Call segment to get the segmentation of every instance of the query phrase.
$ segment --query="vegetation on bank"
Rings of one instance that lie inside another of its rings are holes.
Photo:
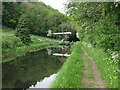
[[[81,48],[81,44],[78,42],[76,43],[72,46],[72,52],[70,57],[68,57],[68,58],[65,63],[64,63],[62,67],[58,73],[57,77],[56,78],[56,79],[51,86],[51,88],[81,88],[83,87],[83,83],[81,81],[83,77],[83,73],[84,67],[83,68],[84,64],[83,66],[82,54],[83,52]]]
[[[21,56],[25,54],[27,52],[31,52],[42,49],[47,47],[54,46],[58,45],[60,43],[50,42],[40,42],[42,43],[38,42],[36,43],[34,43],[28,46],[26,45],[19,47],[17,47],[13,49],[7,49],[3,50],[2,55],[2,62],[7,62],[14,59],[15,58],[19,56]]]
[[[93,74],[91,70],[91,65],[90,60],[86,57],[84,57],[85,58],[86,58],[88,65],[88,74],[86,75],[83,74],[85,68],[83,67],[85,67],[83,63],[83,52],[82,48],[84,48],[88,54],[90,56],[94,59],[97,66],[98,70],[100,70],[100,76],[103,81],[104,81],[106,89],[107,88],[118,88],[118,80],[119,82],[118,75],[118,60],[119,62],[118,56],[112,56],[104,52],[104,50],[102,49],[92,47],[91,44],[88,44],[84,42],[78,42],[73,45],[75,46],[72,46],[72,52],[70,57],[68,57],[68,58],[58,73],[58,74],[55,80],[51,86],[51,88],[85,88],[86,86],[82,80],[85,77],[92,81],[93,77]],[[93,86],[94,88],[94,83],[93,85],[91,82],[90,87]]]
[[[119,41],[120,22],[119,17],[120,19],[120,3],[118,2],[80,2],[82,3],[77,2],[75,3],[74,1],[70,0],[68,4],[66,4],[66,11],[69,16],[74,19],[74,23],[75,21],[76,23],[79,39],[84,42],[91,43],[93,47],[101,48],[105,51],[103,52],[109,53],[113,52],[120,53],[120,39]]]
[[[100,71],[101,77],[105,82],[107,88],[118,88],[119,75],[117,74],[119,74],[118,70],[119,70],[118,64],[119,60],[119,56],[117,55],[112,55],[112,56],[109,54],[104,52],[104,50],[102,49],[92,47],[92,45],[90,44],[88,44],[84,42],[83,41],[82,46],[86,51],[89,55],[90,56],[94,59],[96,63],[98,68]]]
[[[68,4],[66,4],[66,11],[67,15],[71,17],[76,24],[77,28],[78,36],[81,42],[85,42],[87,44],[88,43],[89,48],[85,46],[83,46],[86,50],[89,55],[94,58],[98,67],[98,68],[100,71],[102,79],[106,82],[106,87],[112,88],[116,88],[118,87],[119,75],[118,71],[120,70],[119,63],[120,63],[119,59],[120,51],[120,39],[119,35],[120,27],[120,19],[119,21],[120,16],[120,12],[119,7],[120,9],[120,3],[118,2],[81,2],[81,3],[70,0]]]
[[[13,31],[15,30],[4,26],[2,28],[2,43],[1,41],[2,45],[2,62],[6,62],[15,58],[15,57],[23,55],[27,52],[31,52],[36,50],[40,50],[41,49],[52,45],[52,46],[60,44],[58,42],[58,40],[52,39],[51,39],[44,37],[33,35],[31,35],[31,37],[32,43],[30,45],[26,45],[21,42],[19,38],[14,36],[15,31]]]

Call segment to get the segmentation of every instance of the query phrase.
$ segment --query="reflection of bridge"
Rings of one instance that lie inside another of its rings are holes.
[[[71,55],[69,54],[63,54],[55,53],[52,55],[59,56],[66,56],[67,57]]]
[[[64,56],[67,57],[70,56],[70,54],[67,54],[67,52],[66,53],[65,52],[63,52],[63,50],[67,50],[67,48],[70,48],[69,46],[58,46],[56,48],[59,48],[62,49],[62,53],[52,53],[52,49],[49,48],[47,50],[48,51],[48,55],[54,55],[54,56]],[[65,54],[64,53],[65,53]]]

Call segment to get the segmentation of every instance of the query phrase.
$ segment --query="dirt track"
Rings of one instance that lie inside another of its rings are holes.
[[[88,55],[86,51],[82,48],[84,52],[83,54],[84,68],[85,66],[84,74],[83,83],[84,81],[84,86],[87,88],[105,88],[104,82],[103,81],[100,77],[100,73],[98,69],[97,68],[96,64],[93,58]],[[89,79],[87,76],[86,78],[87,74],[90,74],[89,68],[93,69],[92,70],[92,73],[93,79]],[[90,61],[91,65],[91,67],[88,66],[88,63],[86,59],[87,57]]]

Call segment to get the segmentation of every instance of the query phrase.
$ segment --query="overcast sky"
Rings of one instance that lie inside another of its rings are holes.
[[[47,5],[50,5],[52,8],[57,9],[61,12],[64,13],[64,3],[68,1],[69,0],[38,0],[43,2]]]

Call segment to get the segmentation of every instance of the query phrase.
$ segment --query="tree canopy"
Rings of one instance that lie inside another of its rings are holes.
[[[85,41],[90,43],[94,46],[97,47],[101,47],[105,49],[105,51],[107,50],[111,50],[118,51],[120,48],[119,49],[120,44],[119,35],[118,35],[120,32],[119,33],[120,27],[120,9],[120,3],[116,2],[75,2],[71,1],[67,4],[66,5],[66,10],[67,15],[73,18],[76,22],[78,26],[78,28],[77,30],[79,34],[79,38],[81,41]]]

